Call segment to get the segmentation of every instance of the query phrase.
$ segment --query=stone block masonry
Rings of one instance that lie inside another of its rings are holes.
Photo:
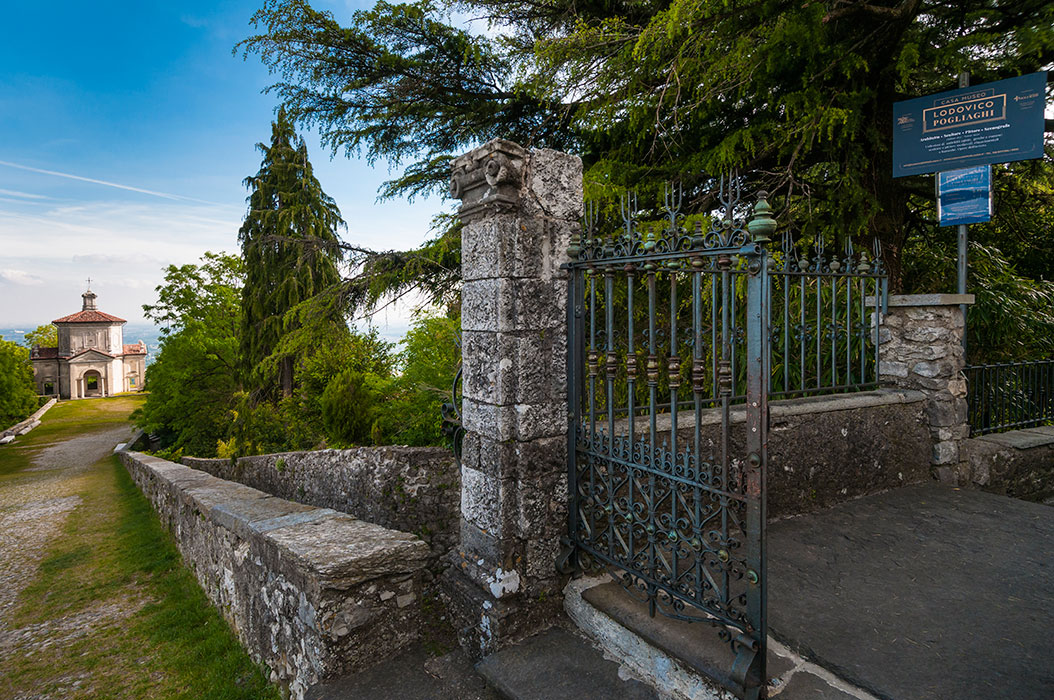
[[[183,464],[227,480],[241,483],[271,495],[304,504],[333,509],[382,526],[419,535],[431,547],[433,556],[438,558],[456,544],[459,531],[460,499],[460,469],[448,448],[385,446],[283,453],[227,459],[182,458]]]
[[[349,673],[389,657],[416,640],[419,627],[420,573],[429,560],[429,547],[417,537],[356,519],[330,509],[298,504],[174,463],[140,453],[124,451],[119,455],[137,485],[152,503],[164,526],[173,534],[185,563],[190,566],[212,603],[221,611],[253,658],[271,668],[272,679],[287,685],[293,698],[301,699],[310,685]]]
[[[567,496],[567,410],[566,357],[568,278],[566,249],[583,213],[580,159],[550,150],[529,150],[498,138],[461,157],[452,163],[451,194],[461,200],[462,240],[463,423],[466,431],[462,457],[460,541],[443,582],[465,648],[480,656],[549,624],[560,609],[562,583],[555,566],[566,530]]]
[[[971,486],[1021,499],[1054,504],[1054,426],[1038,426],[1009,432],[991,434],[965,440],[960,447],[960,486]]]

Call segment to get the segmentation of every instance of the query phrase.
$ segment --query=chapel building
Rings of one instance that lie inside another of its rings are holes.
[[[52,322],[58,329],[58,347],[34,346],[30,352],[38,393],[45,395],[56,395],[62,399],[71,399],[108,396],[116,393],[142,390],[147,349],[143,341],[128,345],[123,344],[123,326],[127,321],[97,310],[96,295],[89,288],[83,295],[82,311],[56,319]]]

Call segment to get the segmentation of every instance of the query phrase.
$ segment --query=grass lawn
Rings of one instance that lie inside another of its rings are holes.
[[[184,568],[173,542],[116,457],[108,454],[78,468],[48,469],[47,451],[33,470],[33,457],[69,439],[119,428],[143,397],[121,397],[60,403],[47,413],[41,426],[9,447],[0,448],[0,489],[44,489],[50,497],[81,499],[46,546],[43,558],[0,627],[0,697],[140,698],[279,699],[279,690],[267,682],[264,670],[250,659],[218,612],[211,606],[190,571]]]

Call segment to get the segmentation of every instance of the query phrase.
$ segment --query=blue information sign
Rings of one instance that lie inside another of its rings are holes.
[[[1043,144],[1046,71],[941,93],[926,97],[894,103],[893,176],[898,177],[965,168],[971,166],[1043,158]]]
[[[940,226],[948,226],[986,222],[990,220],[992,215],[991,166],[985,165],[965,169],[941,172],[937,174],[938,192],[938,209]]]

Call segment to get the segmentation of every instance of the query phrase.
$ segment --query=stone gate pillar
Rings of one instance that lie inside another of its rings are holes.
[[[963,341],[965,327],[961,304],[972,304],[975,296],[952,294],[918,294],[889,296],[888,309],[879,338],[879,377],[883,384],[919,390],[927,395],[926,414],[931,434],[934,475],[944,482],[957,484],[961,442],[969,437],[969,426],[967,422],[967,388],[963,371],[965,364]]]
[[[561,581],[554,567],[567,521],[566,433],[568,424],[566,375],[567,295],[566,249],[582,215],[582,166],[579,158],[549,150],[525,150],[513,142],[494,140],[452,162],[451,194],[462,201],[462,271],[463,447],[461,497],[461,541],[445,583],[454,615],[460,619],[462,642],[472,652],[485,654],[546,624],[559,611]]]

